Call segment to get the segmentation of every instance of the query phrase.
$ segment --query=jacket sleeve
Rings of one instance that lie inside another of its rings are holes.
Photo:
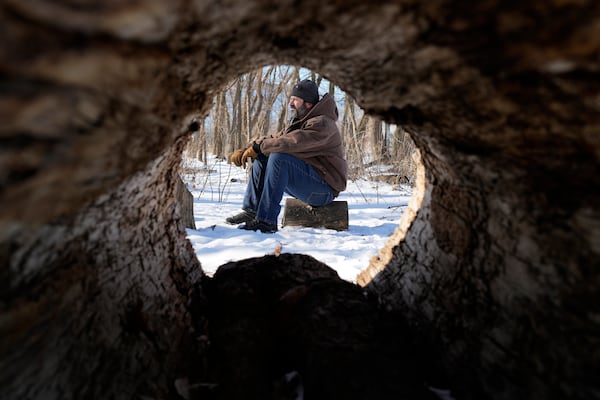
[[[267,136],[263,136],[256,138],[251,139],[246,145],[246,149],[247,148],[251,146],[255,143],[259,143],[258,144],[262,143],[265,139],[269,139],[276,138],[284,134],[285,130],[285,129],[282,130]]]
[[[337,133],[337,129],[332,129],[331,125],[336,123],[322,116],[318,116],[310,119],[299,129],[269,137],[262,138],[260,145],[261,152],[266,155],[277,152],[281,153],[296,154],[308,154],[313,153],[316,155],[323,153],[331,146],[336,145],[339,140]]]

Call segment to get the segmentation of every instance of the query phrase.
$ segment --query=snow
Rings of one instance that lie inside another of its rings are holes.
[[[279,230],[272,234],[242,230],[225,222],[226,217],[239,213],[248,180],[246,170],[211,157],[206,164],[192,159],[184,158],[181,176],[194,197],[194,216],[196,229],[187,229],[187,237],[192,245],[205,273],[210,276],[222,265],[227,262],[279,252],[286,253],[301,253],[310,255],[334,269],[342,279],[355,283],[358,274],[368,266],[371,257],[376,256],[396,227],[413,191],[409,185],[394,186],[381,182],[374,182],[364,179],[348,182],[347,190],[335,200],[347,200],[349,209],[349,230],[343,231],[321,228],[281,226],[283,207],[279,217]]]

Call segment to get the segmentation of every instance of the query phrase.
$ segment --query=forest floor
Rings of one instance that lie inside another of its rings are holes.
[[[242,230],[225,222],[225,218],[241,211],[241,206],[247,183],[247,171],[210,156],[206,164],[194,159],[183,159],[182,177],[193,196],[194,204],[195,229],[188,229],[187,234],[205,273],[211,276],[219,266],[227,262],[279,252],[308,254],[336,270],[342,279],[355,283],[358,274],[369,265],[370,258],[377,254],[397,227],[401,216],[412,194],[412,187],[407,184],[397,185],[366,179],[349,180],[346,190],[335,200],[348,201],[349,227],[348,231],[338,231],[330,229],[289,226],[281,227],[282,210],[279,216],[279,229],[276,233],[270,234]],[[386,167],[375,167],[367,172],[367,177],[386,173]]]

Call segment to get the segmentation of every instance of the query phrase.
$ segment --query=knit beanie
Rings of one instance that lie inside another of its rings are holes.
[[[312,81],[308,79],[305,79],[294,85],[291,95],[301,98],[305,101],[310,103],[315,104],[319,101],[319,95],[317,85]]]

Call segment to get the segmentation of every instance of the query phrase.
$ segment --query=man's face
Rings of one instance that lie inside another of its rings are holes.
[[[289,105],[292,110],[293,114],[293,117],[297,118],[301,118],[307,113],[311,106],[306,104],[303,99],[295,96],[291,96]]]

